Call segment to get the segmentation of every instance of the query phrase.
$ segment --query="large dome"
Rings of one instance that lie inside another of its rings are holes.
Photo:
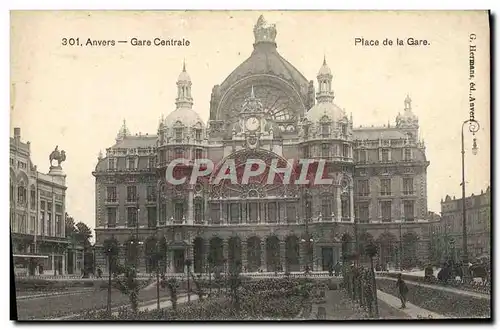
[[[315,123],[320,121],[326,116],[335,123],[340,121],[347,120],[347,116],[345,111],[332,102],[324,102],[322,103],[318,103],[306,113],[306,118],[307,120]]]
[[[169,128],[173,126],[178,122],[181,122],[184,126],[188,127],[192,127],[200,124],[204,127],[204,123],[198,113],[191,109],[187,108],[180,108],[175,110],[166,117],[163,122],[164,126]]]
[[[241,64],[224,80],[220,86],[220,94],[223,95],[230,87],[243,78],[254,75],[265,74],[273,75],[281,78],[289,82],[300,94],[306,94],[309,83],[307,79],[291,64],[286,60],[277,52],[275,40],[276,33],[276,29],[274,25],[268,25],[262,16],[261,16],[254,28],[254,34],[255,38],[254,49],[250,57]]]

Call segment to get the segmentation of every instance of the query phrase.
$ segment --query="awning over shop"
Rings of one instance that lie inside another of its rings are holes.
[[[48,256],[44,255],[40,255],[24,254],[14,254],[13,257],[16,258],[37,258],[48,259]]]

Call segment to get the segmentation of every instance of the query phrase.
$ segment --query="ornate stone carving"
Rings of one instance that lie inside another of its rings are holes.
[[[264,42],[275,42],[275,40],[277,32],[275,24],[268,24],[264,18],[262,14],[258,20],[254,28],[255,43]]]

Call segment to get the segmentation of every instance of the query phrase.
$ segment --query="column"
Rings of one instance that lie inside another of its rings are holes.
[[[205,224],[209,223],[209,220],[211,216],[211,211],[209,208],[208,197],[206,196],[204,196],[204,209],[203,218],[202,218]]]
[[[77,276],[80,272],[80,269],[77,269],[77,266],[79,259],[77,259],[77,250],[74,250],[73,253],[73,274],[77,274]],[[94,265],[96,264],[95,260],[93,261]],[[84,262],[85,261],[81,262],[84,263]]]
[[[239,203],[238,208],[238,224],[242,224],[244,217],[243,219],[244,206],[244,202],[240,202],[242,203]]]
[[[55,257],[54,252],[52,252],[51,255],[52,256],[51,261],[51,265],[53,274],[56,275],[55,264],[55,259],[54,261]]]
[[[171,273],[170,274],[174,272],[173,262],[174,252],[173,250],[169,249],[167,253],[167,273]]]
[[[342,215],[341,202],[341,188],[342,187],[338,186],[336,188],[336,220],[340,222],[341,220]]]
[[[188,244],[186,247],[185,252],[185,260],[189,260],[191,262],[190,271],[193,272],[194,263],[193,256],[193,246],[192,244]],[[185,262],[184,265],[184,271],[187,275],[187,266]]]
[[[320,271],[322,270],[321,259],[321,247],[316,245],[313,245],[313,270],[316,271]]]
[[[228,245],[228,241],[227,239],[223,239],[223,259],[227,261],[228,259],[228,250],[229,246]]]
[[[261,222],[261,203],[259,202],[257,202],[257,223],[260,224]]]
[[[280,240],[279,246],[280,252],[280,258],[281,270],[284,272],[286,272],[287,268],[286,255],[286,241],[284,240]]]
[[[263,238],[261,238],[261,243],[260,254],[261,252],[260,259],[261,269],[263,269],[265,271],[267,271],[266,258],[266,241],[265,237]]]
[[[65,253],[61,256],[62,261],[61,270],[61,274],[59,275],[65,275],[66,273],[66,260],[67,254]]]
[[[278,205],[279,215],[279,223],[288,223],[285,221],[286,215],[286,203],[284,202],[278,202],[277,205]]]
[[[306,243],[304,243],[299,240],[299,267],[300,270],[305,270],[306,264],[307,266],[306,259]]]
[[[247,243],[246,239],[242,239],[241,242],[241,260],[242,272],[247,272]]]
[[[350,215],[350,221],[354,223],[355,219],[354,208],[354,192],[353,187],[350,187],[349,189],[349,193],[350,201],[349,199]]]
[[[202,267],[203,273],[207,273],[209,269],[209,267],[211,267],[208,262],[208,259],[210,251],[210,244],[209,240],[204,240],[203,243],[202,265]]]
[[[224,213],[222,200],[221,199],[219,203],[219,207],[220,223],[221,225],[224,224]]]
[[[189,185],[188,190],[188,206],[187,219],[187,223],[188,225],[192,225],[193,223],[193,209],[194,211],[193,200],[194,196],[193,191],[193,186],[191,185]]]

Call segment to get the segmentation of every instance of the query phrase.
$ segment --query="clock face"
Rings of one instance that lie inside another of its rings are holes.
[[[271,120],[277,123],[285,123],[294,122],[300,115],[303,111],[300,100],[291,97],[283,90],[276,85],[253,85],[255,97],[261,101],[264,112]],[[236,90],[229,96],[222,109],[218,119],[233,123],[238,121],[238,117],[242,111],[245,100],[249,98],[251,91],[251,87],[246,88],[242,86]]]
[[[250,131],[254,131],[258,129],[260,125],[260,122],[258,118],[254,117],[251,117],[247,119],[245,124],[247,129]]]

